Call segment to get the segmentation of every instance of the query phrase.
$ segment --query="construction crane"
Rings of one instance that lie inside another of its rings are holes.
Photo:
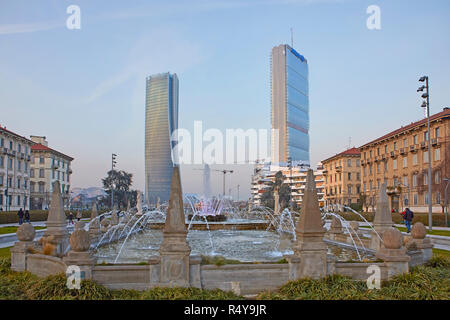
[[[233,170],[215,170],[213,171],[222,172],[223,174],[223,196],[225,196],[225,177],[227,173],[233,173]]]

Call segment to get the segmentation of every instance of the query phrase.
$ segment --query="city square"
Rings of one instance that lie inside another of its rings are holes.
[[[399,4],[382,6],[360,2],[316,4],[307,2],[245,4],[232,0],[226,9],[215,3],[181,3],[171,8],[156,2],[128,10],[119,4],[120,16],[96,15],[99,8],[92,4],[62,5],[64,24],[30,25],[0,24],[0,36],[10,48],[5,55],[18,54],[21,44],[42,46],[25,37],[34,33],[44,37],[66,35],[73,41],[95,46],[99,34],[105,36],[104,49],[75,51],[91,66],[67,67],[67,77],[86,75],[86,82],[46,76],[44,81],[59,86],[52,94],[43,89],[32,108],[25,107],[28,96],[16,92],[15,86],[30,86],[30,92],[38,88],[37,82],[13,79],[2,94],[6,102],[0,126],[0,300],[230,300],[263,301],[278,300],[450,300],[450,223],[448,219],[448,183],[450,179],[450,113],[445,74],[449,62],[429,62],[404,68],[402,59],[418,60],[415,54],[396,57],[395,81],[401,81],[398,91],[386,92],[389,102],[379,105],[385,98],[382,93],[373,98],[376,88],[360,88],[382,82],[383,63],[375,66],[376,75],[366,76],[354,70],[361,61],[346,59],[332,69],[320,66],[328,62],[315,47],[329,48],[327,44],[308,43],[302,24],[288,28],[284,39],[275,31],[272,39],[248,40],[259,49],[243,53],[239,64],[269,77],[251,76],[228,61],[219,46],[207,53],[165,28],[146,33],[128,50],[132,32],[126,29],[149,15],[163,19],[185,14],[209,19],[202,10],[219,15],[238,14],[254,8],[258,15],[286,15],[289,8],[319,16],[320,8],[346,8],[342,16],[361,10],[361,29],[352,35],[369,37],[388,52],[392,48],[377,36],[394,28],[389,14],[399,14]],[[271,312],[262,304],[228,308],[228,313],[261,316]],[[184,304],[184,315],[218,315],[219,308]],[[440,11],[449,8],[446,2],[435,2],[428,16],[448,25]],[[102,78],[99,74],[123,60],[112,49],[129,53],[120,75],[109,69]],[[117,27],[115,36],[83,19],[87,16]],[[73,98],[61,100],[62,114],[46,104],[48,97],[57,100],[64,92]],[[53,74],[63,60],[32,57],[43,61]],[[258,35],[265,26],[258,20],[247,27]],[[369,66],[378,53],[376,48],[362,64]],[[444,39],[446,34],[434,24],[428,28]],[[179,62],[191,55],[195,56],[190,68]],[[413,31],[395,31],[390,41]],[[13,17],[19,8],[11,3],[7,10]],[[220,22],[207,22],[222,33]],[[224,59],[223,64],[210,64],[217,56]],[[218,68],[217,77],[211,77],[211,66]],[[22,70],[15,61],[8,70]],[[177,47],[186,49],[176,54],[169,49]],[[346,44],[354,43],[352,36],[345,36]],[[334,90],[337,99],[328,96],[327,90]],[[338,48],[356,56],[356,50]],[[241,83],[228,86],[229,78]],[[250,94],[247,85],[259,88]],[[386,12],[386,28],[380,24]],[[231,38],[228,46],[238,46]],[[353,72],[342,72],[347,65]],[[342,84],[331,81],[343,78]]]

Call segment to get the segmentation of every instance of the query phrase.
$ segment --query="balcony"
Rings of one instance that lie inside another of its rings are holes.
[[[53,164],[52,167],[52,169],[56,169],[55,170],[59,169],[59,165],[55,164]]]
[[[400,154],[403,155],[407,152],[406,151],[405,148],[400,148]]]
[[[420,144],[420,148],[423,149],[427,148],[427,146],[426,142],[421,142]]]
[[[393,158],[395,157],[395,152],[393,151],[390,152],[390,157]]]
[[[440,138],[437,138],[431,139],[431,142],[432,146],[436,146],[436,147],[441,145],[442,138],[438,137]]]
[[[24,153],[21,153],[20,155],[20,159],[23,160],[25,157]]]
[[[335,166],[335,170],[338,172],[340,172],[342,170],[342,166]]]
[[[381,156],[383,161],[386,160],[386,154],[384,154]]]
[[[8,148],[4,147],[6,148],[3,148],[2,153],[4,154],[8,154]]]
[[[31,161],[31,156],[29,155],[26,156],[26,161]]]
[[[361,165],[364,166],[365,164],[365,160],[361,160]]]
[[[416,145],[411,145],[410,147],[410,151],[413,152],[417,152],[417,150]]]

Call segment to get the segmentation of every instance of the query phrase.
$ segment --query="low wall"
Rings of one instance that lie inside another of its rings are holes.
[[[119,265],[95,266],[93,269],[92,274],[93,280],[111,289],[127,289],[144,290],[150,287],[150,271],[149,265],[133,265],[117,264]]]
[[[197,223],[193,222],[190,227],[190,230],[199,230],[204,231],[208,230],[212,231],[217,230],[266,230],[269,225],[269,222],[260,222],[238,223],[214,222],[208,222],[208,224],[204,223]],[[156,223],[150,223],[149,226],[150,229],[164,229],[164,222],[158,222]],[[190,224],[186,224],[186,228],[188,228]]]
[[[255,294],[265,290],[274,290],[281,286],[285,283],[289,281],[289,264],[238,264],[234,265],[226,265],[222,266],[210,265],[201,265],[201,280],[202,288],[207,289],[213,289],[218,288],[224,290],[234,290],[241,294]]]
[[[368,267],[372,265],[375,265],[379,267],[381,272],[381,280],[386,280],[388,277],[388,271],[386,265],[382,262],[375,263],[375,262],[360,263],[356,263],[337,262],[335,265],[335,273],[341,275],[350,277],[355,280],[367,281],[367,278],[373,273],[367,273]]]
[[[67,268],[66,264],[62,260],[62,259],[57,257],[40,254],[28,254],[26,258],[27,271],[28,271],[40,277],[45,277],[51,275],[62,273],[65,273]]]

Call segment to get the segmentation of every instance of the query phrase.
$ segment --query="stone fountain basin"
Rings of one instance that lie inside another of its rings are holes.
[[[275,262],[292,253],[294,242],[290,235],[279,235],[278,233],[264,230],[226,230],[223,229],[210,231],[190,230],[187,237],[191,250],[191,255],[217,256],[222,256],[228,259],[238,260],[242,262]],[[121,253],[117,261],[118,264],[125,264],[147,262],[151,256],[158,255],[159,248],[162,241],[162,230],[154,229],[150,229],[130,237],[123,248]],[[97,257],[97,263],[114,263],[116,257],[123,243],[123,239],[121,241],[98,248],[94,255]],[[335,255],[338,261],[353,261],[358,260],[357,252],[350,248],[342,247],[332,243],[328,243],[328,253]],[[361,255],[368,260],[375,260],[372,254]]]

